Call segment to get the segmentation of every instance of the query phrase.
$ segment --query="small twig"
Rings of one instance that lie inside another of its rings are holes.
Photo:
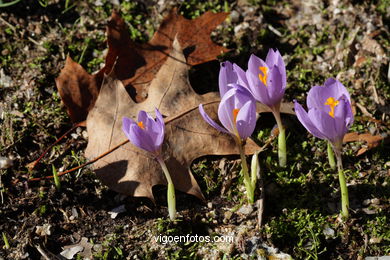
[[[49,260],[52,258],[49,258],[49,257],[41,247],[40,245],[37,245],[35,246],[37,250],[42,256],[45,260]]]
[[[260,229],[262,226],[262,221],[264,209],[264,200],[265,196],[264,194],[265,192],[263,179],[261,176],[261,169],[259,169],[259,178],[260,194],[260,198],[258,201],[258,228]]]
[[[370,113],[368,111],[364,106],[359,103],[356,102],[356,106],[360,109],[363,114],[364,115],[368,117],[373,118],[373,115]]]
[[[0,171],[0,190],[1,204],[5,203],[4,202],[3,190],[2,177],[2,171]]]
[[[31,167],[30,170],[34,169],[39,162],[52,148],[55,145],[59,142],[71,132],[78,127],[83,125],[85,123],[83,122],[79,123],[78,123],[72,126],[73,127],[66,132],[60,137],[52,144],[42,153],[38,159],[33,162]]]
[[[0,21],[1,21],[5,24],[15,33],[16,33],[16,28],[5,20],[0,16]]]
[[[66,174],[77,170],[93,163],[107,155],[117,149],[121,146],[129,142],[129,140],[125,140],[127,141],[124,141],[118,145],[114,147],[108,151],[100,155],[92,160],[87,162],[83,164],[68,170],[61,172],[57,173],[59,174],[56,175],[61,176]],[[54,177],[52,176],[44,176],[46,177],[38,178],[32,178],[28,180],[29,182],[34,181],[39,181],[45,179],[51,179]]]

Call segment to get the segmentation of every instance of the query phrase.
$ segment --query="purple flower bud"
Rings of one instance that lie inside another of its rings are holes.
[[[223,96],[218,109],[218,117],[223,126],[222,127],[211,119],[204,110],[202,104],[199,107],[200,112],[205,121],[218,130],[232,135],[240,139],[245,139],[253,133],[256,123],[256,108],[255,101],[250,93],[243,87],[237,84],[229,84],[227,92]]]
[[[165,131],[165,125],[161,113],[155,108],[156,120],[144,111],[140,111],[138,115],[138,122],[126,117],[123,117],[123,122],[122,129],[129,140],[134,145],[142,149],[152,153],[157,156],[159,154],[164,137]]]
[[[263,60],[252,54],[248,63],[248,69],[245,73],[241,68],[234,64],[234,70],[238,77],[238,83],[247,88],[252,94],[256,100],[270,107],[276,107],[282,101],[286,86],[286,71],[284,62],[278,50],[270,49],[267,55],[265,63]]]
[[[301,105],[294,100],[295,106],[295,111],[299,120],[302,124],[310,133],[319,138],[328,140],[334,144],[341,144],[344,136],[353,122],[353,116],[351,106],[350,96],[346,88],[338,81],[336,79],[330,78],[325,82],[324,86],[316,86],[312,87],[308,94],[307,101],[308,112],[305,111]]]

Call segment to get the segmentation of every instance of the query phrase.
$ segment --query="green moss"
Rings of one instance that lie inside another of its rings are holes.
[[[272,242],[282,249],[293,254],[294,258],[299,259],[318,259],[318,257],[329,249],[324,245],[325,237],[323,233],[324,228],[328,225],[325,217],[321,214],[315,211],[312,212],[306,209],[293,209],[292,211],[287,211],[279,217],[273,218],[266,226],[266,234],[271,237]]]

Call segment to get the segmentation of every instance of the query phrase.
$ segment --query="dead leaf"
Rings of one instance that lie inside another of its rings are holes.
[[[369,133],[357,134],[359,133],[354,132],[352,133],[348,133],[344,136],[343,143],[359,141],[362,142],[366,142],[367,147],[363,147],[357,152],[357,156],[363,154],[369,150],[378,146],[384,139],[382,136],[378,135],[373,136]]]
[[[73,122],[80,122],[85,120],[89,110],[92,108],[99,92],[101,82],[97,76],[88,74],[82,67],[82,66],[75,62],[68,56],[65,65],[60,74],[56,79],[56,84],[60,95],[63,102],[67,108],[69,114]]]
[[[165,18],[153,37],[148,43],[140,45],[133,42],[130,37],[128,27],[118,13],[114,12],[107,26],[107,39],[109,48],[104,68],[94,75],[89,75],[83,68],[68,57],[65,66],[56,80],[57,87],[61,97],[68,110],[73,122],[83,121],[95,102],[101,85],[104,74],[109,74],[112,70],[118,79],[122,80],[134,100],[141,103],[148,95],[148,86],[166,60],[172,48],[173,39],[176,35],[187,56],[187,64],[192,66],[213,60],[219,55],[227,51],[227,49],[212,42],[210,38],[211,31],[227,17],[227,13],[217,13],[207,12],[195,20],[189,20],[177,14],[174,8],[169,15]]]
[[[111,77],[106,77],[98,98],[94,107],[90,112],[87,119],[87,129],[89,137],[89,142],[85,153],[87,158],[92,159],[123,142],[126,138],[121,129],[123,116],[135,118],[141,109],[151,113],[156,106],[163,115],[168,117],[166,121],[166,131],[163,149],[163,157],[171,173],[174,184],[177,189],[203,199],[203,196],[197,183],[188,168],[194,159],[204,155],[220,155],[237,154],[238,150],[233,140],[230,136],[219,132],[207,124],[200,115],[198,108],[199,103],[205,104],[205,109],[212,118],[217,119],[217,109],[219,102],[219,95],[215,93],[200,95],[196,94],[188,83],[188,66],[176,40],[174,46],[169,57],[158,73],[150,86],[148,99],[141,103],[135,103],[130,97],[123,86],[122,82]],[[95,172],[102,182],[117,192],[139,197],[147,197],[153,200],[152,187],[158,184],[167,184],[159,164],[146,152],[128,143],[122,146],[102,158],[93,165]],[[246,153],[250,154],[260,148],[252,141],[248,140],[246,147]],[[291,112],[291,108],[283,105],[282,112]],[[263,106],[259,105],[260,112],[266,112]]]

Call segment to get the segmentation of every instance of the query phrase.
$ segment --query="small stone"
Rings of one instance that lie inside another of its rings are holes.
[[[224,219],[228,220],[232,217],[233,213],[230,211],[226,211],[224,214]]]
[[[371,199],[365,199],[362,203],[363,206],[367,206],[370,205],[371,201]]]
[[[252,205],[243,205],[237,212],[241,214],[246,216],[252,213],[253,212],[253,208]]]
[[[327,227],[323,230],[323,234],[327,237],[325,238],[333,238],[335,236],[335,232],[332,228],[328,227]]]
[[[103,250],[103,246],[100,244],[95,244],[94,243],[93,248],[94,251],[99,253],[100,252]]]
[[[234,23],[239,21],[240,15],[236,10],[233,10],[230,15],[231,21]]]
[[[371,204],[376,205],[380,205],[380,200],[377,198],[373,198],[375,199],[371,199]]]
[[[10,53],[8,49],[3,49],[1,53],[3,56],[6,56]]]
[[[0,156],[0,169],[5,169],[11,167],[13,165],[13,161],[11,159],[4,157]]]
[[[376,244],[381,243],[382,239],[383,238],[377,237],[373,237],[369,239],[369,243],[372,244]]]
[[[208,202],[207,205],[208,208],[211,209],[212,209],[213,205],[212,202]]]

